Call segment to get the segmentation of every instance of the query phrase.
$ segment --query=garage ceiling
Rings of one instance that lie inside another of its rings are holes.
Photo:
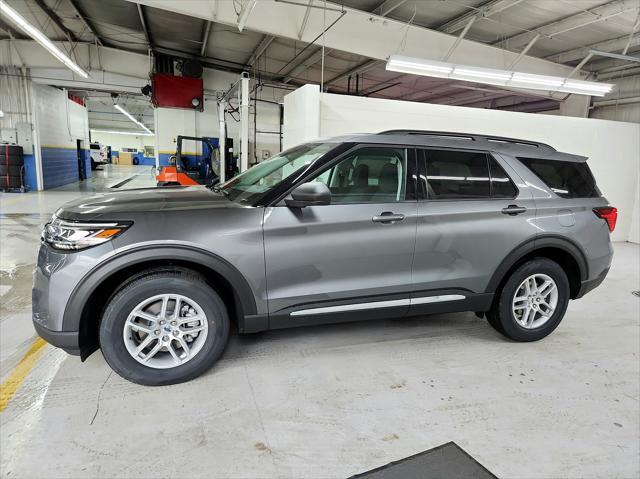
[[[43,30],[49,38],[62,41],[98,43],[118,49],[147,53],[149,48],[178,56],[202,56],[210,66],[237,72],[252,67],[264,79],[295,84],[321,81],[321,63],[320,46],[245,30],[241,34],[237,28],[122,0],[8,0],[10,4]],[[577,65],[588,53],[590,48],[619,53],[628,45],[628,55],[640,52],[639,0],[378,0],[344,0],[341,5],[458,36],[471,17],[476,17],[464,38],[520,53],[535,36],[540,35],[528,51],[528,55],[572,66]],[[553,101],[484,85],[386,72],[383,62],[346,52],[326,49],[324,63],[324,77],[330,91],[346,93],[351,72],[351,93],[355,90],[358,72],[358,93],[369,96],[458,105],[482,105],[522,111],[537,111],[551,108]],[[591,73],[590,78],[610,79],[639,73],[639,64],[595,56],[582,69]],[[0,25],[0,38],[24,36],[3,21]],[[216,9],[216,0],[201,1],[203,8]],[[308,0],[294,0],[304,10]],[[316,6],[325,5],[321,0],[314,0]],[[243,0],[234,0],[239,8]]]

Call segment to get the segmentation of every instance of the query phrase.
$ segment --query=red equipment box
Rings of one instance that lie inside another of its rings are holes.
[[[154,106],[166,108],[179,108],[203,111],[204,98],[203,97],[203,80],[200,78],[195,78],[157,73],[154,73],[152,79],[152,99]]]

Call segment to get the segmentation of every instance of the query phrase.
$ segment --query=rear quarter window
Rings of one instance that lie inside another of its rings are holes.
[[[559,196],[565,198],[592,198],[602,196],[596,185],[596,182],[586,162],[572,162],[533,158],[521,158],[517,158],[550,188],[555,193]]]

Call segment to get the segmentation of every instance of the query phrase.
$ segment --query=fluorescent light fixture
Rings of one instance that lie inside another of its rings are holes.
[[[128,131],[105,130],[97,129],[91,129],[91,132],[95,133],[116,134],[122,135],[143,136],[155,136],[155,134],[146,132]]]
[[[244,4],[242,5],[240,13],[238,15],[238,28],[240,32],[242,32],[249,17],[257,2],[257,0],[246,0]]]
[[[388,60],[386,69],[403,73],[415,74],[429,76],[447,78],[449,77],[453,70],[453,65],[444,62],[434,61],[428,61],[394,55]]]
[[[37,42],[51,53],[57,59],[74,72],[84,78],[89,78],[89,74],[78,65],[62,51],[48,38],[39,30],[28,22],[26,19],[4,1],[0,0],[0,11],[9,18]]]
[[[461,80],[500,86],[557,92],[571,93],[595,96],[603,96],[609,93],[613,87],[613,84],[579,80],[571,80],[561,77],[533,74],[504,70],[453,64],[444,62],[394,55],[393,55],[387,60],[386,69],[390,71],[457,80]]]
[[[153,134],[145,125],[136,119],[128,112],[122,107],[118,104],[114,104],[114,107],[119,111],[144,130],[149,134]]]

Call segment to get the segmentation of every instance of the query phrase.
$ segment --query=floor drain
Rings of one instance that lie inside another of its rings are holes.
[[[637,291],[632,291],[632,294],[636,296],[636,297],[640,297],[640,291],[636,290]]]

